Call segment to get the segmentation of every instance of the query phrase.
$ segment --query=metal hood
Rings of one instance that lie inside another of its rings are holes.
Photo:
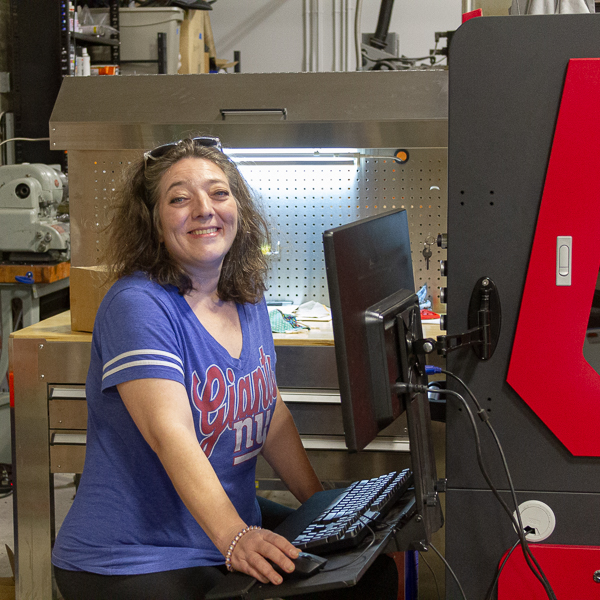
[[[228,147],[277,148],[291,147],[432,148],[447,148],[448,72],[444,70],[310,73],[228,74],[73,77],[64,79],[50,121],[50,142],[52,150],[98,150],[147,148],[194,133],[218,135]]]

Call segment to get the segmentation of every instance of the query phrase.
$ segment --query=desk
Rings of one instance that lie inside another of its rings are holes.
[[[87,411],[84,386],[91,352],[91,333],[70,331],[70,312],[66,312],[11,334],[9,347],[15,394],[14,413],[14,475],[15,487],[14,508],[16,575],[16,600],[51,600],[55,595],[51,572],[51,545],[54,534],[53,473],[76,473],[81,471],[85,454],[85,434]],[[316,390],[335,396],[336,377],[332,334],[319,336],[318,344],[309,344],[310,334],[278,334],[275,341],[278,355],[278,376],[283,396],[306,393],[305,384],[309,382],[311,395]],[[345,452],[333,451],[325,446],[316,446],[308,452],[321,479],[344,482],[410,465],[407,453],[392,453],[375,450],[350,456]],[[323,437],[323,428],[339,441],[343,433],[338,402],[292,402],[288,403],[306,445]],[[266,481],[275,479],[264,462],[256,474]],[[313,352],[324,358],[314,361]]]

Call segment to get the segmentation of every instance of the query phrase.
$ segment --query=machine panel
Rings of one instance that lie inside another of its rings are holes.
[[[507,382],[507,375],[556,127],[568,63],[573,58],[599,58],[600,20],[590,15],[543,16],[474,18],[463,25],[454,36],[450,52],[448,263],[448,334],[458,334],[468,329],[468,309],[471,292],[480,277],[489,277],[497,286],[503,319],[495,354],[488,360],[479,360],[471,348],[460,349],[448,355],[448,369],[461,377],[478,397],[504,448],[519,503],[534,499],[544,501],[556,514],[556,528],[544,544],[599,546],[600,538],[591,523],[595,520],[600,499],[600,458],[575,457]],[[517,539],[511,522],[488,488],[478,469],[471,426],[463,407],[449,399],[447,414],[447,471],[446,556],[462,584],[467,597],[484,598],[503,555]],[[559,312],[545,302],[543,293],[533,308],[538,321],[537,335],[528,336],[521,357],[530,385],[554,393],[546,386],[550,364],[546,357],[573,334],[564,315],[566,308]],[[483,456],[494,483],[505,495],[508,485],[492,435],[481,425]],[[563,190],[562,204],[553,209],[566,223],[584,200],[568,184]],[[578,242],[573,232],[560,232],[560,236],[573,236],[573,252],[594,252],[598,237],[588,235]],[[559,165],[560,176],[576,181],[586,164],[576,161]],[[552,376],[567,382],[577,375],[565,365],[558,368],[555,363]],[[447,578],[448,598],[460,597],[454,583]],[[551,259],[553,286],[555,282],[556,240]],[[577,411],[577,407],[564,402],[560,410]],[[582,98],[583,110],[591,110],[590,101]],[[452,384],[454,390],[465,393],[458,385]],[[547,399],[547,405],[561,399]]]

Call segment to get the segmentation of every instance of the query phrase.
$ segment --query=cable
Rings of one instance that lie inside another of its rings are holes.
[[[362,0],[356,0],[355,15],[355,43],[356,65],[356,70],[361,72],[362,68],[362,54],[361,47],[362,49],[361,36],[361,27],[362,5]]]
[[[454,579],[461,593],[463,600],[466,600],[466,596],[462,587],[456,575],[452,569],[449,564],[439,551],[436,549],[434,545],[430,543],[429,546],[438,556],[444,563],[446,568],[451,575]]]
[[[444,61],[447,61],[448,56],[442,56],[429,66],[428,65],[424,65],[424,67],[429,68],[431,68],[439,64]]]
[[[488,427],[493,437],[501,457],[503,465],[507,478],[517,517],[518,527],[517,532],[524,532],[516,493],[503,449],[498,437],[489,420],[474,394],[466,383],[459,377],[453,373],[444,369],[440,369],[440,371],[458,382],[467,392],[478,409],[478,414]],[[537,567],[546,583],[550,586],[537,561],[531,552],[527,541],[525,535],[521,535],[524,541],[524,554],[529,555]]]
[[[426,559],[424,553],[419,551],[419,555],[422,560],[423,560],[433,576],[436,589],[437,595],[438,600],[441,600],[441,596],[438,583],[437,577],[433,569],[429,563]]]
[[[15,141],[49,141],[50,139],[49,137],[43,138],[31,138],[18,137],[14,138],[11,138],[0,142],[0,146],[1,146],[7,143]]]
[[[371,532],[372,538],[371,540],[364,550],[355,558],[348,562],[330,569],[323,569],[319,572],[325,573],[326,572],[331,572],[339,570],[347,567],[355,563],[364,557],[365,553],[372,547],[374,543],[376,538],[375,533],[372,528],[368,525],[365,526]]]
[[[3,139],[5,132],[5,125],[3,125],[4,118],[7,113],[7,111],[4,111],[0,112],[0,135]],[[6,164],[7,160],[6,153],[6,149],[3,149],[1,160],[2,165]]]
[[[457,392],[445,389],[439,392],[456,397],[461,401],[469,417],[475,438],[477,461],[481,472],[490,489],[509,517],[520,539],[525,559],[530,569],[543,586],[550,600],[556,600],[554,593],[540,566],[530,550],[524,534],[520,512],[516,503],[516,518],[492,482],[483,462],[481,447],[481,442],[475,419],[471,409],[463,396]],[[400,393],[413,392],[428,393],[428,387],[424,385],[417,385],[398,383],[393,388]],[[487,414],[483,411],[475,398],[475,402],[478,408],[478,415],[483,420],[488,420]],[[516,501],[516,495],[510,474],[508,474],[513,499]],[[472,398],[475,396],[468,390]],[[451,372],[446,373],[456,377]]]
[[[543,586],[549,598],[555,600],[556,598],[552,588],[536,558],[532,553],[529,547],[524,530],[515,489],[505,455],[498,437],[489,420],[489,418],[479,403],[476,397],[467,385],[460,377],[449,371],[442,369],[440,371],[455,380],[465,389],[477,408],[478,415],[491,432],[501,457],[515,509],[514,515],[492,484],[488,474],[482,470],[484,477],[490,488],[501,504],[509,516],[519,536],[525,559],[531,571],[538,579]],[[469,413],[471,411],[461,395],[449,390],[444,390],[452,395],[457,394],[462,400]],[[476,426],[471,412],[472,424],[476,431]],[[478,438],[478,453],[481,452],[480,442]],[[479,438],[477,431],[476,437]],[[482,468],[482,462],[479,467]]]
[[[548,596],[551,600],[556,600],[554,593],[541,568],[531,553],[523,531],[522,520],[516,499],[516,495],[510,474],[508,472],[509,484],[516,508],[516,518],[493,484],[489,475],[483,464],[483,459],[481,449],[481,442],[473,414],[464,397],[457,393],[451,390],[444,390],[445,393],[459,398],[463,404],[470,418],[472,427],[475,433],[477,458],[481,472],[491,490],[506,512],[519,535],[525,558],[530,569],[543,586]],[[487,420],[487,416],[477,402],[479,417],[483,413]],[[532,561],[536,564],[537,570],[532,563]],[[503,451],[501,456],[505,457]]]
[[[430,60],[432,55],[428,55],[428,56],[412,58],[413,57],[388,57],[374,60],[373,62],[387,61],[412,63],[423,60]]]
[[[492,600],[492,597],[497,584],[498,584],[499,578],[504,567],[510,557],[516,548],[520,543],[520,537],[514,544],[503,560],[498,569],[494,580],[487,595],[486,596],[486,600]]]

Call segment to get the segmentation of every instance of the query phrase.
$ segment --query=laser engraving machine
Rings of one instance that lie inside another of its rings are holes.
[[[448,334],[455,337],[473,326],[467,307],[484,280],[495,289],[490,311],[492,353],[478,354],[466,346],[448,354],[447,369],[461,377],[481,403],[480,418],[494,425],[513,479],[508,478],[501,454],[486,427],[481,426],[482,459],[506,509],[496,497],[477,467],[472,429],[463,406],[447,400],[447,434],[446,555],[469,599],[491,598],[497,582],[498,600],[589,599],[600,597],[600,531],[597,525],[600,512],[600,367],[585,350],[598,338],[593,322],[600,257],[600,120],[597,108],[600,97],[600,22],[596,15],[561,15],[486,17],[468,20],[454,35],[450,51],[448,226]],[[520,542],[510,517],[517,503],[530,549]],[[462,598],[453,580],[447,579],[447,599]],[[454,380],[450,385],[459,393],[465,389]]]
[[[58,219],[58,205],[66,198],[68,191],[66,176],[62,172],[43,164],[19,164],[0,166],[0,251],[8,261],[45,261],[68,260],[70,252],[70,238],[69,223]]]

